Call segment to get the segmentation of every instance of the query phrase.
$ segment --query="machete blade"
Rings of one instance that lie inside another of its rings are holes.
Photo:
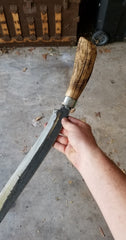
[[[44,159],[52,146],[54,143],[62,127],[61,125],[61,121],[63,117],[67,117],[69,113],[70,109],[65,107],[66,106],[62,106],[60,110],[54,110],[54,111],[47,125],[36,142],[32,147],[21,163],[16,170],[0,193],[0,223],[4,217],[13,204],[25,187]]]

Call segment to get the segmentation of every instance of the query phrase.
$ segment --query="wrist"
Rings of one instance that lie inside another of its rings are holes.
[[[98,143],[95,143],[93,144],[88,145],[90,144],[86,145],[88,146],[84,145],[83,145],[81,149],[82,149],[81,153],[82,159],[82,161],[90,161],[88,160],[92,161],[95,157],[96,159],[99,155],[103,154],[102,150],[101,150],[97,144]]]
[[[85,172],[88,167],[88,170],[93,163],[94,165],[94,161],[96,161],[101,158],[101,156],[105,155],[104,154],[100,148],[96,145],[96,146],[89,148],[91,149],[86,148],[86,151],[84,148],[80,155],[80,163],[78,167],[78,169],[81,175],[84,177]]]

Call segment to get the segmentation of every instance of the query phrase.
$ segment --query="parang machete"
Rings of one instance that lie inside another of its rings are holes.
[[[11,177],[5,186],[0,193],[0,223],[11,207],[32,177],[41,163],[44,159],[54,143],[62,127],[61,122],[62,118],[68,117],[70,110],[75,107],[76,102],[86,85],[89,79],[92,72],[95,61],[96,55],[96,47],[89,41],[82,37],[80,37],[77,48],[75,58],[73,72],[68,89],[66,93],[65,98],[60,109],[54,111],[47,125],[36,142],[25,157]]]

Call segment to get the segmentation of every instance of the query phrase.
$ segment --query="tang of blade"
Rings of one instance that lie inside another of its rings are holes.
[[[44,159],[52,146],[54,143],[62,127],[61,122],[62,118],[67,117],[69,113],[70,109],[64,106],[63,106],[58,110],[54,110],[54,111],[47,125],[36,142],[33,146],[29,152],[25,157],[21,163],[2,190],[0,194],[0,223],[2,220],[13,204],[25,187]]]

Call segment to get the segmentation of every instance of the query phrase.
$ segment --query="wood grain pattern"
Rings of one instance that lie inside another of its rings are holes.
[[[60,39],[61,37],[62,26],[61,25],[62,18],[61,7],[60,5],[55,5],[55,33],[56,39]]]
[[[48,11],[46,10],[48,10],[46,5],[42,5],[40,9],[41,10],[41,14],[42,26],[43,37],[45,40],[49,40],[49,30],[48,15]]]
[[[97,51],[96,52],[96,47],[94,44],[82,37],[80,37],[77,48],[74,65],[73,72],[70,83],[68,89],[66,93],[66,96],[70,97],[76,100],[77,100],[80,95],[84,89],[89,79],[92,72],[96,57]]]
[[[11,5],[10,8],[12,16],[14,26],[15,30],[15,36],[16,34],[15,38],[19,41],[22,41],[23,37],[22,39],[22,33],[20,21],[19,14],[17,8],[17,6],[15,5]]]
[[[8,36],[9,38],[9,32],[7,24],[6,19],[4,12],[0,12],[0,23],[3,35],[4,36]]]

